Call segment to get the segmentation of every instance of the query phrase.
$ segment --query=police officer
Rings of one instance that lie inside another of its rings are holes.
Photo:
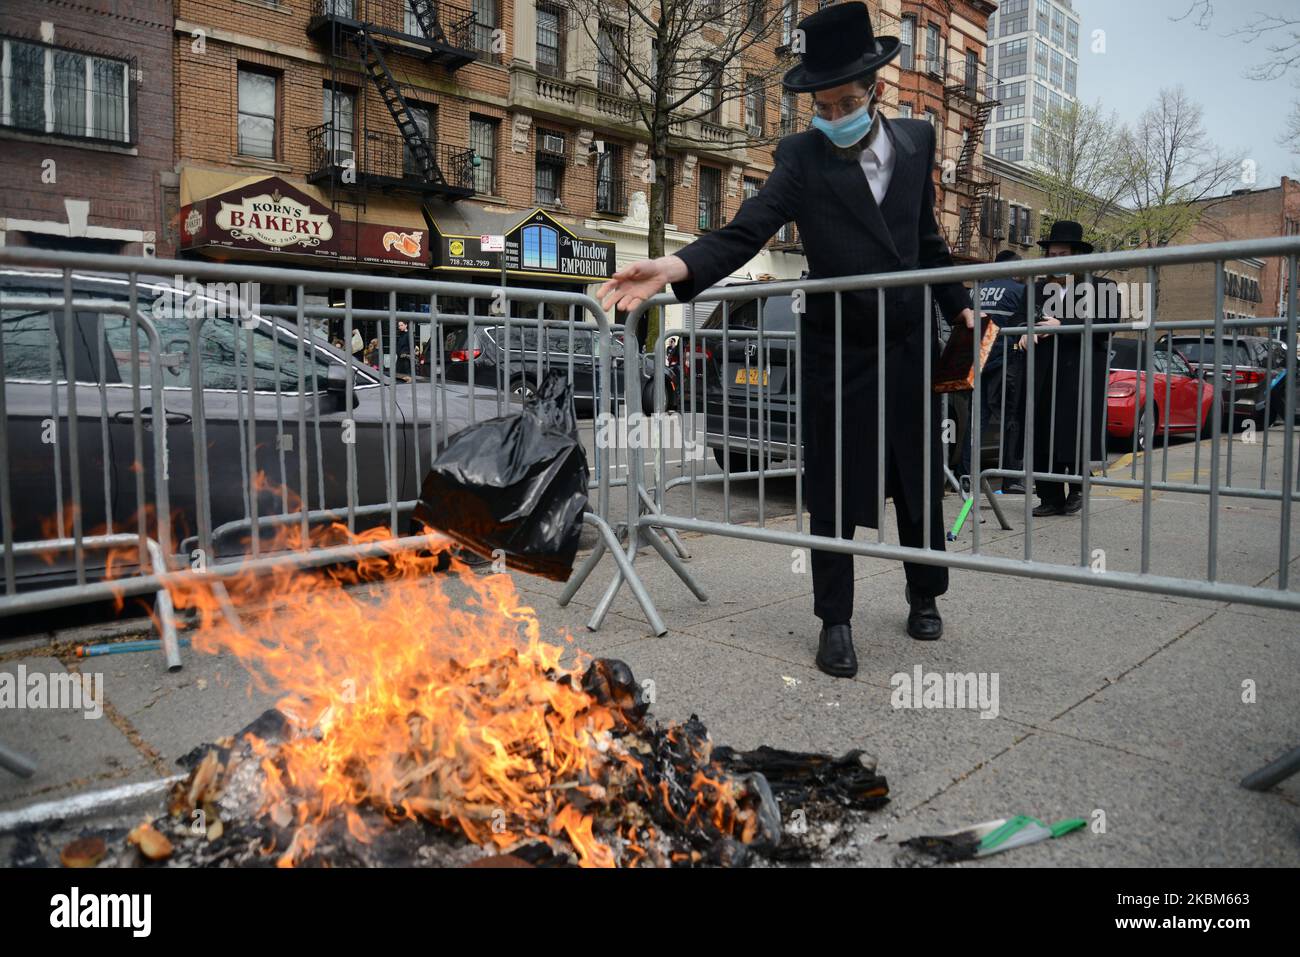
[[[993,410],[1004,407],[1001,434],[1003,446],[1002,467],[1009,469],[1022,469],[1025,353],[1004,335],[998,338],[981,373],[983,392],[979,415],[981,436],[986,434]],[[1000,326],[1014,326],[1023,316],[1027,291],[1025,283],[1015,278],[989,280],[980,284],[980,308]],[[968,442],[963,446],[962,469],[964,475],[970,475],[974,431],[968,427]],[[1024,485],[1018,478],[1003,481],[1003,492],[1010,494],[1024,494]],[[994,263],[1018,261],[1022,258],[1011,249],[997,253]]]

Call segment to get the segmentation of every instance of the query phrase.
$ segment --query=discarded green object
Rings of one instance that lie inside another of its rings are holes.
[[[1086,819],[1078,818],[1066,819],[1051,825],[1029,816],[1019,815],[1008,819],[997,819],[945,834],[920,836],[902,842],[903,846],[925,852],[943,861],[959,861],[982,857],[1065,835],[1086,826]]]
[[[953,541],[959,534],[970,511],[974,501],[973,495],[966,499],[962,507],[951,531],[948,536],[948,540]]]

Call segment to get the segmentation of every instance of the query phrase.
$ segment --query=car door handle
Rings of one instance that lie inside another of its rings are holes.
[[[166,410],[165,415],[167,425],[180,425],[192,423],[192,416],[187,413]],[[115,422],[130,422],[134,412],[128,410],[124,410],[115,413],[113,417]],[[141,417],[150,420],[154,417],[152,407],[145,407],[141,409]],[[150,424],[145,422],[146,428]]]

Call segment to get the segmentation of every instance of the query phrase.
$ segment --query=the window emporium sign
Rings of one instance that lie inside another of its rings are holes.
[[[503,243],[499,234],[465,235],[438,232],[436,236],[435,269],[481,272],[500,272],[503,257],[508,272],[532,277],[592,281],[608,278],[614,271],[615,243],[578,237],[540,208],[505,232]]]

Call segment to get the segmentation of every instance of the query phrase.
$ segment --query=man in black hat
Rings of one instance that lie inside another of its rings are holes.
[[[1092,357],[1089,381],[1083,378],[1084,335],[1080,333],[1036,335],[1034,381],[1031,385],[1035,412],[1033,468],[1037,472],[1080,475],[1104,455],[1103,415],[1106,392],[1106,362],[1110,338],[1104,328],[1092,335]],[[1112,280],[1062,274],[1042,277],[1035,285],[1036,327],[1083,325],[1090,310],[1094,324],[1117,322],[1119,317],[1111,314],[1107,304],[1119,302]],[[1040,480],[1034,484],[1041,503],[1033,511],[1034,516],[1074,515],[1083,509],[1080,483]],[[1093,245],[1083,239],[1083,226],[1078,222],[1063,220],[1053,222],[1048,238],[1038,242],[1047,259],[1092,253]],[[1085,395],[1090,418],[1087,442],[1082,435]]]
[[[877,107],[885,88],[874,73],[900,51],[898,37],[874,37],[866,5],[851,1],[826,7],[801,21],[802,61],[784,76],[785,89],[813,94],[814,128],[783,138],[775,154],[775,167],[760,192],[745,201],[731,222],[672,255],[627,265],[599,290],[603,306],[630,310],[671,282],[678,300],[687,301],[745,264],[786,222],[796,222],[814,279],[952,265],[950,253],[935,221],[932,173],[936,133],[925,120],[885,119]],[[842,528],[836,530],[835,295],[809,295],[803,320],[801,401],[807,499],[813,535],[852,537],[856,526],[877,526],[877,448],[885,444],[885,493],[894,499],[901,544],[925,548],[923,511],[929,506],[929,548],[944,550],[939,402],[930,401],[929,499],[925,498],[923,361],[928,341],[933,363],[939,356],[933,318],[927,335],[925,289],[920,286],[885,290],[885,385],[884,434],[878,433],[878,293],[874,290],[842,294]],[[850,555],[812,550],[814,613],[822,621],[816,661],[821,671],[850,678],[858,671],[850,624],[853,607],[853,563]],[[948,589],[947,567],[905,562],[908,634],[923,641],[940,638],[942,625],[935,599]],[[967,290],[959,283],[932,286],[933,298],[948,319],[973,325]]]

